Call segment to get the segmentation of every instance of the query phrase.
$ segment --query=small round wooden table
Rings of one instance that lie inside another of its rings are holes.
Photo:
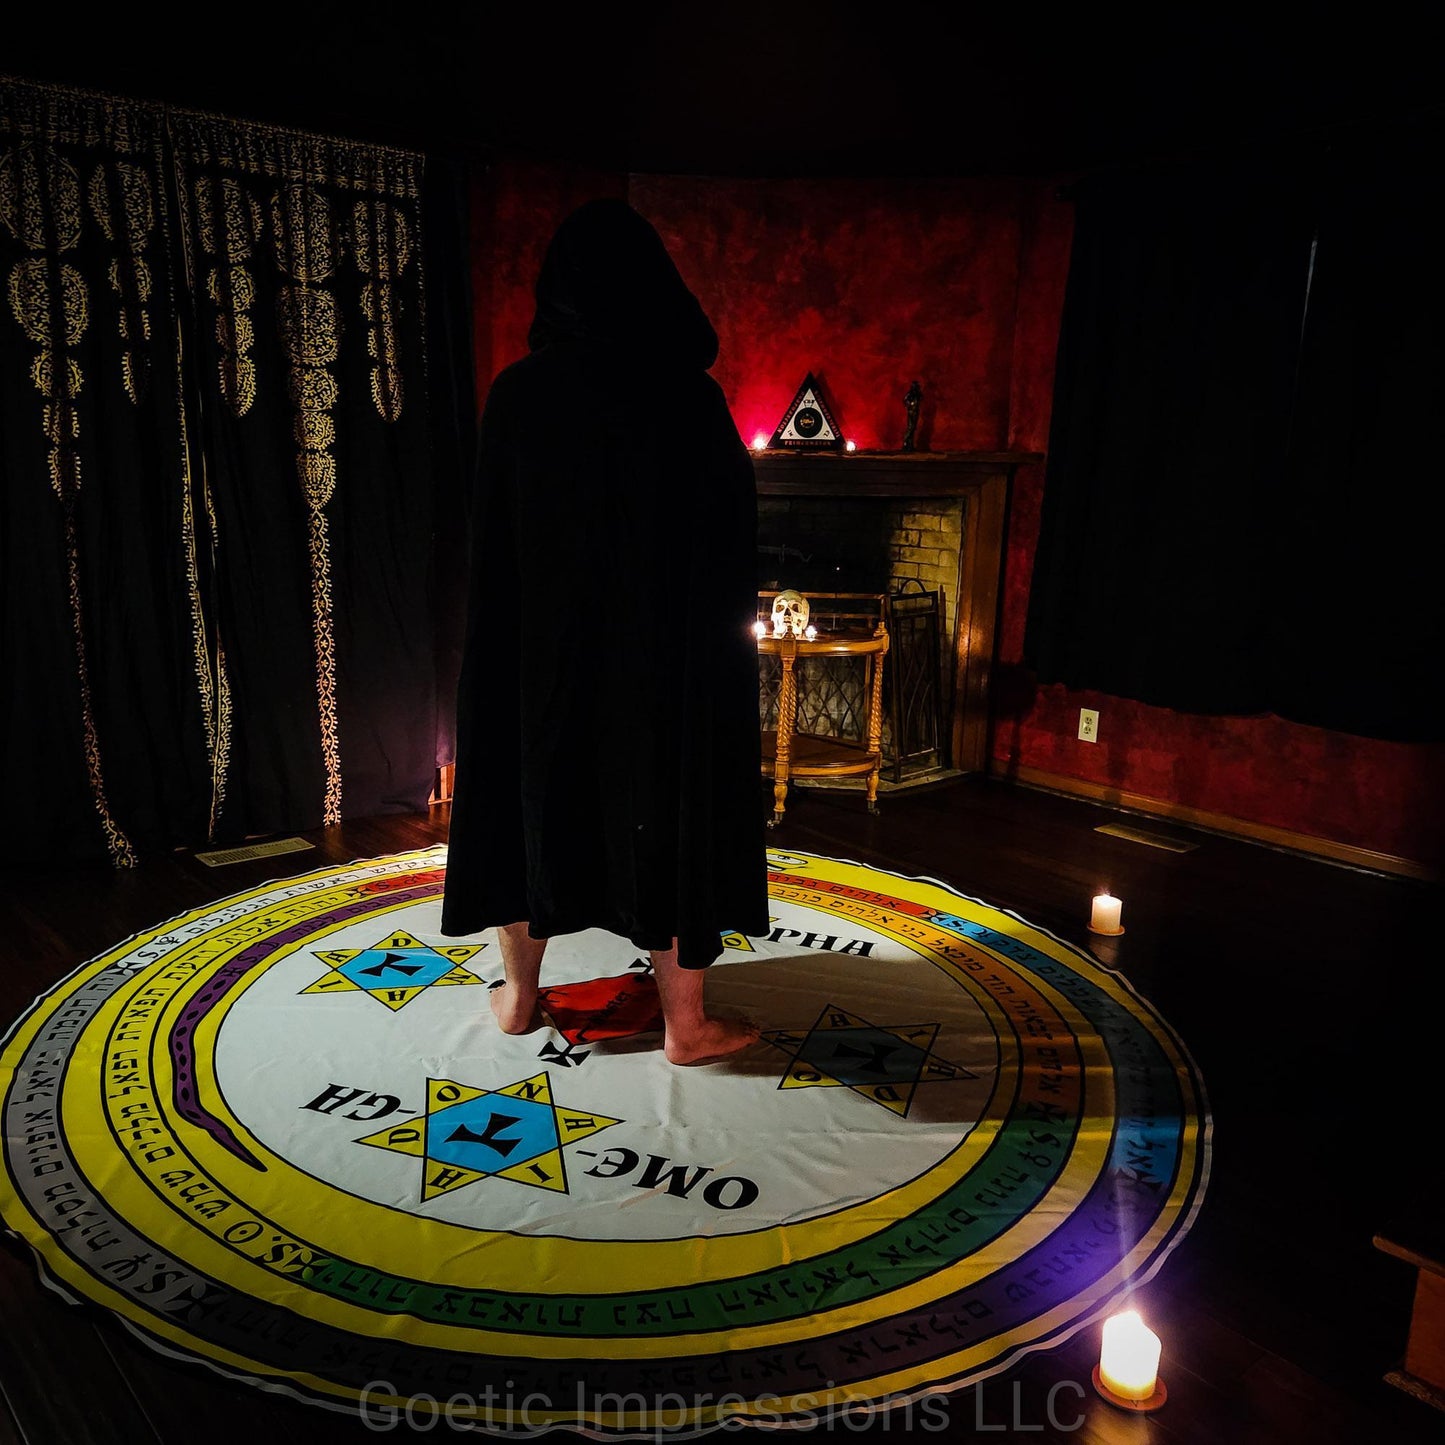
[[[880,622],[872,634],[820,634],[812,641],[789,634],[780,637],[768,633],[758,638],[759,655],[777,655],[781,661],[777,727],[761,732],[761,766],[763,775],[774,779],[774,813],[767,826],[775,827],[783,817],[790,778],[866,775],[866,797],[868,812],[876,814],[878,783],[882,765],[882,695],[883,661],[890,645],[886,627]],[[866,737],[858,740],[796,732],[798,658],[853,656],[865,658],[865,694],[868,706]]]

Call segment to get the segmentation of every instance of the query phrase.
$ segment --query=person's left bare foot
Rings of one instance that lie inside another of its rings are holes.
[[[528,999],[519,999],[514,988],[506,982],[492,985],[489,990],[489,1001],[493,1012],[502,1031],[510,1035],[525,1035],[543,1026],[544,1021],[535,993]]]
[[[709,1064],[729,1057],[756,1042],[760,1035],[760,1027],[751,1021],[706,1017],[696,1029],[686,1031],[676,1026],[666,1029],[664,1039],[664,1053],[670,1064],[686,1066]]]

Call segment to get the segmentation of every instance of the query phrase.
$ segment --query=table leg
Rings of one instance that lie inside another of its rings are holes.
[[[870,698],[867,743],[868,750],[876,756],[876,760],[866,779],[866,797],[868,814],[874,815],[878,813],[877,796],[882,763],[881,758],[881,744],[883,711],[882,696],[882,671],[885,652],[880,652],[870,658]]]
[[[781,673],[776,735],[777,741],[774,763],[774,815],[768,826],[776,827],[783,817],[788,786],[792,742],[796,723],[797,690],[793,657],[785,653],[781,659],[782,669]]]

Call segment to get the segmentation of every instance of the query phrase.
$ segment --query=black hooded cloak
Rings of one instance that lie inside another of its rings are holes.
[[[649,223],[622,201],[592,201],[563,221],[548,250],[538,279],[529,355],[498,375],[484,407],[471,515],[471,576],[467,639],[458,694],[457,762],[441,931],[456,935],[523,920],[542,938],[598,926],[630,939],[638,949],[666,949],[676,936],[683,967],[704,967],[719,955],[723,931],[764,934],[768,927],[753,620],[756,606],[756,496],[752,465],[718,386],[706,373],[718,354],[716,334]]]

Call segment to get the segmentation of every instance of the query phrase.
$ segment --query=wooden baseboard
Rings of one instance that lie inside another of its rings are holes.
[[[1422,1380],[1403,1369],[1395,1369],[1383,1376],[1386,1382],[1438,1410],[1445,1412],[1445,1392],[1427,1381]]]
[[[1331,840],[1216,813],[1118,789],[1112,786],[1022,766],[1003,765],[992,759],[989,770],[990,776],[1136,813],[1163,818],[1205,830],[1305,854],[1344,865],[1425,882],[1440,882],[1438,870],[1408,859]]]

